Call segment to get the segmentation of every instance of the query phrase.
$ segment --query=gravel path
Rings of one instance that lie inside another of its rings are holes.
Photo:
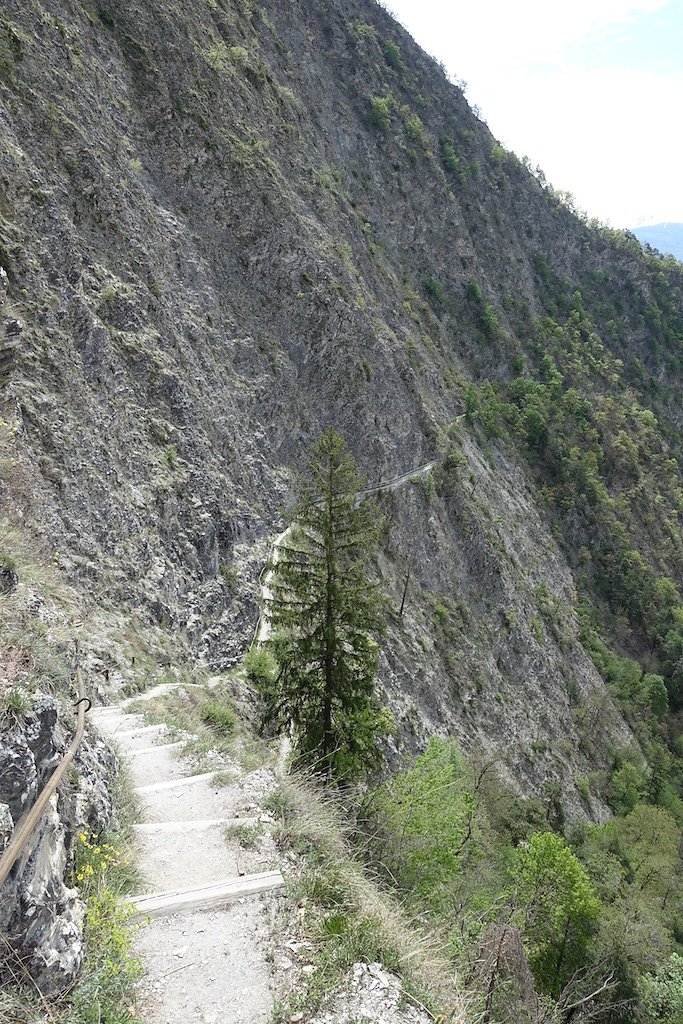
[[[127,761],[144,813],[144,821],[137,829],[138,865],[147,882],[147,892],[134,900],[153,894],[168,894],[168,904],[140,928],[135,944],[144,964],[145,976],[141,986],[141,1011],[147,1024],[266,1024],[273,1012],[272,975],[266,956],[273,893],[242,896],[241,889],[258,877],[258,885],[281,890],[282,876],[266,874],[273,869],[274,849],[247,853],[226,831],[232,825],[254,821],[255,805],[269,774],[261,770],[225,786],[211,772],[201,776],[187,775],[187,762],[182,760],[182,743],[164,743],[169,734],[165,727],[147,728],[139,715],[128,715],[123,707],[93,710],[91,716],[101,733],[116,743],[122,757]],[[234,898],[219,905],[210,904],[208,886],[235,882]],[[190,890],[197,906],[178,911],[178,898],[186,899]]]
[[[282,879],[262,852],[248,854],[226,830],[240,822],[253,821],[254,810],[269,781],[263,769],[227,785],[213,773],[189,776],[182,758],[182,743],[171,742],[172,734],[165,725],[147,726],[142,715],[126,713],[133,697],[114,707],[93,709],[90,717],[105,736],[114,741],[127,761],[146,819],[137,829],[139,866],[150,888],[134,900],[154,915],[140,931],[136,943],[146,973],[142,986],[142,1010],[146,1024],[266,1024],[273,1016],[273,976],[266,954],[271,931],[269,917],[275,892],[283,887]],[[364,977],[364,965],[357,965],[361,973],[354,977],[354,994],[348,1009],[355,1018],[370,1011],[372,1020],[385,1020],[378,1010],[393,1010],[396,1002],[382,976]],[[254,639],[259,646],[271,635],[267,611],[274,568],[291,527],[273,540],[271,562],[261,578],[261,614]],[[361,492],[360,497],[398,488],[433,471],[435,461]],[[163,684],[140,696],[143,701],[171,693],[175,684]],[[406,1024],[418,1019],[412,1015],[405,1017]],[[229,903],[223,897],[228,890],[232,893]]]

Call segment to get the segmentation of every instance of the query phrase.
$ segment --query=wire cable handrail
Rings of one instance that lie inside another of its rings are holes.
[[[20,820],[16,826],[9,844],[0,857],[0,889],[3,886],[16,861],[25,848],[41,818],[48,802],[71,764],[82,739],[85,729],[85,716],[90,707],[90,701],[85,695],[85,686],[81,670],[77,667],[76,676],[78,689],[77,712],[77,725],[71,744],[33,805]]]

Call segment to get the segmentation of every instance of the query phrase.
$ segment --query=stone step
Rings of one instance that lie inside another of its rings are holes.
[[[251,826],[258,824],[258,817],[232,817],[178,821],[148,822],[140,823],[132,825],[133,831],[137,834],[167,834],[197,832],[217,826],[225,828],[242,825]]]
[[[144,722],[143,716],[139,714],[121,714],[117,715],[99,716],[91,720],[99,731],[110,735],[115,732],[120,731],[129,731],[143,726]]]
[[[152,917],[180,913],[184,911],[218,906],[236,899],[264,892],[284,889],[284,879],[279,871],[269,871],[236,878],[230,878],[208,885],[186,889],[176,889],[162,892],[130,897],[126,901],[134,906],[140,915]]]
[[[126,755],[131,755],[152,745],[163,746],[165,737],[169,735],[167,725],[155,725],[153,726],[142,726],[136,729],[121,731],[104,732],[108,739],[116,743]]]
[[[155,889],[162,891],[184,890],[197,885],[199,878],[207,886],[244,874],[245,858],[237,843],[229,843],[225,835],[225,825],[215,824],[199,832],[180,831],[159,833],[149,832],[136,832],[135,843],[138,855],[137,862],[144,878],[151,880]]]
[[[90,719],[98,722],[105,723],[120,719],[130,719],[142,717],[139,712],[129,712],[124,708],[116,707],[112,707],[99,711],[89,712]]]
[[[163,683],[155,686],[148,690],[137,693],[121,702],[121,707],[124,708],[139,701],[149,701],[168,694],[172,692],[181,685],[178,681],[171,683]]]
[[[176,742],[158,745],[159,744],[134,750],[129,752],[130,756],[135,758],[153,753],[157,753],[161,750],[165,751],[178,750],[185,747],[188,741],[184,740],[180,740]]]
[[[164,782],[177,781],[186,778],[188,771],[188,762],[176,756],[186,745],[182,742],[165,744],[134,750],[127,757],[131,781],[134,787],[144,787]]]
[[[183,777],[178,779],[163,781],[141,786],[135,788],[135,792],[140,795],[147,795],[196,785],[203,782],[209,783],[217,773],[215,772],[209,772]],[[163,750],[163,746],[159,748]]]
[[[182,822],[239,816],[248,801],[248,797],[238,783],[223,785],[213,782],[213,777],[190,776],[186,785],[173,783],[163,786],[140,787],[144,791],[137,793],[143,806],[144,818],[148,823],[173,822]]]

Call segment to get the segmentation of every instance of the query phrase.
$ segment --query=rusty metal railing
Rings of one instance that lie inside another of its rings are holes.
[[[77,667],[76,676],[78,689],[77,714],[77,725],[71,744],[33,805],[20,820],[16,826],[9,844],[0,858],[0,888],[2,887],[17,859],[25,848],[41,818],[47,804],[72,762],[85,731],[85,716],[90,706],[90,701],[85,695],[85,686],[81,670]]]

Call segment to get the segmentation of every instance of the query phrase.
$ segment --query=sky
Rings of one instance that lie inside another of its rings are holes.
[[[623,228],[662,222],[683,222],[683,0],[574,0],[570,3],[553,0],[389,0],[385,5],[424,49],[443,62],[453,80],[467,82],[466,96],[503,145],[540,166],[555,188],[572,192],[579,208],[613,226]]]

